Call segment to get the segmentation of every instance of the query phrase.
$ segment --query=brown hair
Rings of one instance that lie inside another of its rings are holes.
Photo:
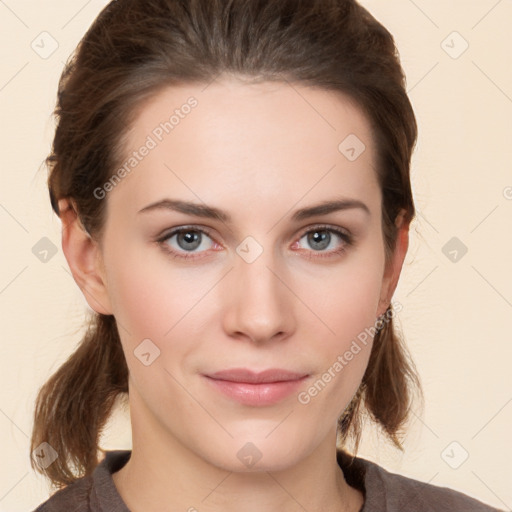
[[[416,120],[405,90],[405,78],[392,35],[354,0],[116,0],[107,5],[92,24],[62,71],[55,114],[57,124],[52,150],[46,161],[49,171],[48,185],[52,209],[58,214],[58,199],[71,197],[82,224],[94,240],[101,240],[106,201],[100,200],[92,192],[110,179],[123,157],[123,138],[145,100],[163,88],[182,83],[209,83],[222,73],[256,82],[286,81],[337,91],[352,99],[370,121],[377,152],[377,171],[382,193],[382,222],[387,262],[395,247],[397,215],[404,209],[406,224],[415,216],[409,173],[410,160],[417,136]],[[44,470],[31,459],[32,467],[48,477],[57,489],[91,473],[98,463],[99,438],[117,398],[128,393],[128,371],[114,316],[97,314],[88,321],[88,330],[77,349],[40,389],[36,401],[30,451],[46,441],[60,456]],[[361,434],[361,417],[365,410],[400,450],[401,429],[409,417],[414,389],[423,394],[412,360],[389,318],[375,336],[369,363],[359,389],[339,420],[339,438],[344,442],[353,437],[356,452]]]

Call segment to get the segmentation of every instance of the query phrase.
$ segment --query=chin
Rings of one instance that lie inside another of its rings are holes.
[[[297,446],[304,448],[305,444],[302,440],[295,439],[291,436],[277,436],[273,439],[267,438],[263,434],[259,436],[247,436],[230,439],[228,443],[217,443],[215,447],[211,446],[203,452],[204,455],[209,454],[206,458],[209,463],[224,470],[237,473],[251,473],[269,471],[274,472],[284,470],[298,463],[307,454],[302,450],[297,450]]]

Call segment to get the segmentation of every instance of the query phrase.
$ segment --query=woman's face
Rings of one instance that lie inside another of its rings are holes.
[[[144,105],[125,140],[126,164],[118,179],[96,191],[99,200],[107,201],[107,218],[101,249],[103,295],[87,300],[96,311],[115,315],[129,370],[130,402],[134,437],[159,446],[173,446],[229,471],[274,470],[292,465],[328,442],[332,448],[337,419],[358,389],[368,362],[373,339],[366,334],[388,305],[392,279],[385,273],[384,245],[381,227],[381,196],[375,168],[375,152],[368,121],[345,97],[323,90],[283,83],[243,84],[231,79],[210,84],[167,88]],[[258,383],[234,368],[254,374],[266,371],[267,383]],[[336,207],[317,208],[333,201]]]

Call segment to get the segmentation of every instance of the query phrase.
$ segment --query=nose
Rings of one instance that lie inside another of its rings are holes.
[[[259,344],[289,337],[295,328],[295,309],[300,303],[289,288],[288,279],[289,275],[283,267],[278,265],[270,250],[264,252],[253,261],[249,262],[240,257],[236,257],[233,270],[229,273],[229,277],[225,280],[223,293],[225,298],[223,313],[223,326],[226,333],[232,337],[248,340]]]

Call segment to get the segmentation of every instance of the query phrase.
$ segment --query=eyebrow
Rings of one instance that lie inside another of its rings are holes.
[[[169,210],[204,218],[208,218],[218,220],[228,224],[232,222],[231,216],[226,212],[217,208],[202,204],[179,200],[167,199],[163,199],[147,206],[141,209],[138,213],[148,212],[158,210]],[[360,200],[344,199],[325,201],[318,204],[297,210],[292,217],[292,221],[298,222],[311,217],[326,215],[338,211],[352,209],[360,209],[368,215],[372,215],[367,205]]]

